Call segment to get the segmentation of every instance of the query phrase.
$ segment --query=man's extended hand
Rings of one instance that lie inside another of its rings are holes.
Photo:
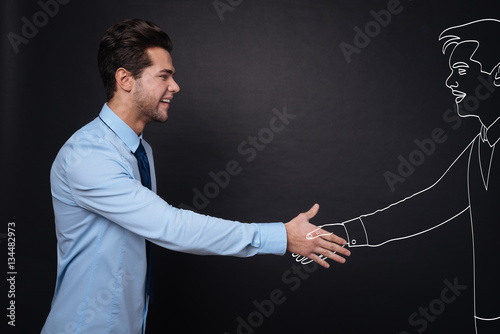
[[[320,230],[308,221],[316,215],[319,209],[319,205],[315,204],[309,211],[300,214],[292,220],[285,224],[287,235],[287,250],[293,253],[301,255],[310,259],[316,262],[327,269],[330,265],[323,259],[328,258],[344,264],[345,259],[338,254],[349,256],[350,252],[342,246],[347,245],[347,241],[330,232]],[[306,237],[312,231],[317,232],[314,238]]]
[[[308,239],[313,239],[324,236],[330,234],[334,234],[342,238],[347,238],[347,233],[343,223],[330,223],[332,224],[327,224],[319,226],[313,231],[312,231],[306,235],[307,240]]]

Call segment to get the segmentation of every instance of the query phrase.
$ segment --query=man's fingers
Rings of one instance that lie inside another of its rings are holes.
[[[320,236],[321,236],[322,233],[320,228],[317,228],[316,230],[309,232],[306,236],[307,239],[309,240],[314,239]]]
[[[307,210],[306,215],[309,220],[313,218],[317,213],[319,209],[319,205],[318,204],[314,204],[312,208],[308,211]]]
[[[324,260],[325,256],[319,256],[314,253],[309,255],[309,258],[320,265],[325,268],[329,268],[331,266]]]
[[[332,234],[332,233],[322,229],[321,228],[317,228],[316,230],[309,232],[306,236],[306,238],[310,240],[313,239],[317,238],[321,236],[324,236]]]
[[[342,245],[346,245],[347,241],[343,238],[339,237],[331,232],[329,232],[320,228],[318,228],[315,230],[310,232],[306,235],[306,239],[311,240],[321,237],[324,239],[334,243]]]
[[[330,242],[322,239],[319,244],[319,247],[327,250],[331,252],[335,252],[345,256],[350,256],[350,254],[351,254],[349,250],[344,247],[347,245],[340,245],[336,243]]]
[[[293,257],[296,257],[296,261],[302,263],[300,264],[306,265],[314,261],[326,268],[330,268],[329,267],[328,263],[324,260],[331,259],[337,262],[341,263],[345,263],[347,261],[343,257],[337,254],[341,254],[346,256],[350,256],[350,251],[344,248],[345,246],[334,245],[335,250],[319,247],[317,253],[312,253],[307,257],[297,254],[292,254]],[[328,247],[332,247],[330,242],[326,242]]]
[[[346,260],[342,257],[336,254],[336,252],[332,252],[326,249],[322,249],[320,254],[318,255],[314,253],[310,254],[309,257],[307,257],[301,256],[296,258],[296,261],[302,263],[300,264],[306,265],[314,261],[315,262],[326,268],[330,268],[329,267],[328,263],[324,260],[329,259],[331,259],[337,262],[341,263],[345,263]]]
[[[324,257],[326,257],[339,263],[345,263],[346,261],[346,259],[339,255],[335,252],[332,252],[328,250],[324,249],[321,255]]]
[[[322,239],[327,241],[333,243],[343,246],[347,245],[347,241],[344,239],[332,233],[327,233],[329,234],[323,233],[320,234],[320,235]]]
[[[345,248],[345,240],[334,235],[328,235],[328,240],[321,238],[315,240],[318,246],[314,253],[318,254],[321,259],[328,258],[337,262],[342,263],[347,262],[343,256],[350,256],[351,252]],[[316,260],[312,255],[308,257],[312,259],[322,265],[322,262]]]
[[[341,233],[345,231],[345,227],[341,224],[336,223],[334,224],[330,224],[322,225],[310,232],[306,234],[306,239],[311,240],[321,237],[329,241],[339,244],[344,245],[348,242],[334,233],[334,232]],[[323,228],[327,228],[334,231],[333,233]]]

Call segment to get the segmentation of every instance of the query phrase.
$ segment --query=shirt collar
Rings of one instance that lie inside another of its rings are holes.
[[[99,116],[104,123],[121,139],[132,152],[136,151],[139,145],[142,138],[142,133],[138,136],[126,123],[109,108],[105,103],[99,115]]]
[[[500,139],[500,118],[498,118],[488,127],[482,126],[480,136],[483,142],[485,141],[492,147],[496,145],[496,144]]]

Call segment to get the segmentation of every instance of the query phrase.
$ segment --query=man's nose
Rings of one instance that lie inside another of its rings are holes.
[[[171,81],[171,82],[168,87],[168,90],[174,93],[178,93],[180,91],[180,87],[179,86],[175,81],[174,79],[173,81],[173,77]]]

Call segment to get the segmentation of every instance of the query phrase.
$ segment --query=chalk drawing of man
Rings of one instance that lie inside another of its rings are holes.
[[[431,231],[463,214],[469,215],[471,224],[474,290],[474,321],[476,333],[500,333],[500,243],[497,236],[500,231],[500,218],[497,212],[500,206],[500,152],[494,153],[500,138],[500,57],[500,21],[496,19],[482,19],[445,29],[438,38],[443,42],[442,53],[449,55],[450,74],[445,83],[455,97],[456,109],[459,116],[477,118],[480,123],[480,131],[455,160],[440,178],[431,186],[387,207],[341,223],[323,225],[320,228],[339,235],[346,234],[349,247],[378,247],[392,241],[407,239]],[[316,238],[322,234],[319,229],[309,233],[306,238]],[[297,261],[307,264],[311,260],[301,257],[296,257]]]

